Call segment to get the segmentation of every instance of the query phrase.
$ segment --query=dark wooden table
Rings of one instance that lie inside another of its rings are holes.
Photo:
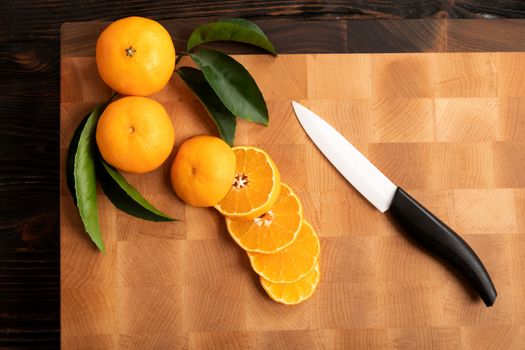
[[[242,17],[255,21],[265,30],[280,52],[408,52],[433,51],[525,51],[525,22],[518,20],[501,20],[497,18],[525,18],[525,3],[519,0],[489,1],[410,0],[406,1],[302,1],[298,2],[240,1],[162,1],[152,5],[149,1],[115,1],[100,5],[96,2],[16,1],[1,1],[0,14],[0,170],[0,348],[58,348],[60,323],[59,302],[59,158],[59,43],[60,27],[63,22],[80,21],[109,21],[129,15],[147,16],[158,20],[177,19],[179,24],[175,40],[177,48],[181,48],[192,29],[198,24],[220,17]]]

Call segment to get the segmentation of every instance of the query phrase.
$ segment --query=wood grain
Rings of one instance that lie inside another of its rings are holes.
[[[292,308],[276,304],[265,295],[243,252],[230,240],[221,217],[212,209],[191,208],[182,204],[171,192],[167,177],[168,163],[148,176],[125,176],[154,203],[169,214],[184,220],[179,223],[150,223],[126,216],[115,209],[101,194],[102,229],[109,253],[100,255],[82,232],[73,203],[64,185],[61,192],[62,346],[75,349],[88,335],[90,346],[108,348],[275,348],[431,348],[435,349],[521,347],[514,337],[524,333],[525,309],[522,293],[525,283],[525,218],[525,192],[519,162],[525,134],[510,125],[519,125],[520,99],[525,98],[525,87],[509,77],[509,65],[525,65],[525,56],[518,53],[407,53],[403,54],[313,54],[281,55],[276,59],[266,56],[236,55],[256,78],[269,105],[271,125],[267,128],[240,121],[236,144],[254,144],[267,150],[279,166],[283,180],[296,188],[304,204],[306,217],[312,220],[322,240],[321,284],[311,300]],[[494,308],[487,308],[455,272],[417,247],[388,217],[379,213],[348,185],[316,149],[295,120],[289,100],[297,99],[334,124],[386,173],[463,235],[483,259],[500,293]],[[73,130],[85,111],[109,94],[97,75],[93,56],[77,56],[65,49],[62,79],[61,154],[65,151]],[[217,134],[203,110],[176,77],[165,91],[152,96],[166,106],[177,131],[177,145],[190,136],[201,133]],[[67,93],[81,76],[88,88],[74,94]],[[500,335],[496,343],[485,337],[485,330]]]

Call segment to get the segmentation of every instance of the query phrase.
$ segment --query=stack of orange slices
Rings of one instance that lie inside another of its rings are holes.
[[[318,236],[312,226],[303,219],[303,209],[300,200],[289,186],[281,182],[278,168],[266,152],[256,147],[242,146],[233,148],[236,158],[236,174],[230,190],[224,199],[214,207],[225,216],[227,229],[234,241],[247,252],[253,269],[260,277],[261,284],[270,297],[277,302],[289,305],[297,304],[309,298],[315,290],[320,280],[319,258],[320,254],[320,244]]]

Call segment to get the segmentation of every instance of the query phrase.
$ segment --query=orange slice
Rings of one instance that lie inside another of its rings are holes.
[[[291,305],[297,304],[309,298],[315,292],[320,280],[320,275],[319,262],[317,262],[313,269],[303,278],[293,283],[273,283],[261,277],[260,278],[261,284],[271,299],[282,304]]]
[[[236,156],[236,174],[230,190],[224,199],[214,207],[226,217],[253,219],[268,211],[275,203],[279,197],[280,187],[280,177],[279,172],[275,164],[267,153],[259,148],[248,146],[241,146],[232,148]]]
[[[300,231],[303,214],[302,206],[298,198],[288,185],[281,183],[281,188],[278,200],[270,210],[260,216],[250,220],[240,219],[226,218],[226,225],[229,232],[233,239],[246,251],[262,253],[268,254],[277,252],[289,246],[295,239]]]
[[[286,248],[274,254],[248,253],[252,267],[255,272],[267,280],[274,283],[290,283],[298,281],[307,275],[314,267],[319,257],[320,251],[320,244],[318,236],[310,224],[303,220],[303,223],[296,239]]]

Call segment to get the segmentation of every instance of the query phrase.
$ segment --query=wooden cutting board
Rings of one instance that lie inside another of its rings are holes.
[[[315,226],[321,238],[321,283],[313,298],[297,306],[284,306],[271,301],[260,286],[246,256],[229,237],[222,218],[212,209],[193,208],[182,204],[171,191],[167,173],[173,154],[162,168],[147,175],[125,175],[128,180],[157,207],[182,221],[174,223],[152,223],[133,218],[115,209],[100,191],[99,210],[107,255],[100,254],[87,237],[61,172],[61,331],[63,349],[296,348],[414,348],[465,349],[522,348],[525,331],[525,53],[428,53],[420,54],[365,54],[281,55],[277,58],[259,55],[235,56],[254,75],[268,103],[271,124],[268,128],[239,121],[236,145],[256,145],[267,150],[279,167],[284,181],[296,189],[304,205],[306,218]],[[499,294],[494,307],[488,309],[458,275],[415,245],[386,216],[379,213],[351,187],[321,155],[297,123],[291,107],[291,100],[302,102],[335,126],[385,173],[455,229],[475,249],[492,276]],[[90,53],[79,57],[63,40],[61,63],[61,128],[60,137],[62,170],[69,140],[82,117],[111,94],[98,76],[92,50],[97,33],[91,33],[83,44]],[[193,135],[218,133],[204,110],[176,76],[165,89],[152,97],[166,106],[176,128],[176,146]]]

